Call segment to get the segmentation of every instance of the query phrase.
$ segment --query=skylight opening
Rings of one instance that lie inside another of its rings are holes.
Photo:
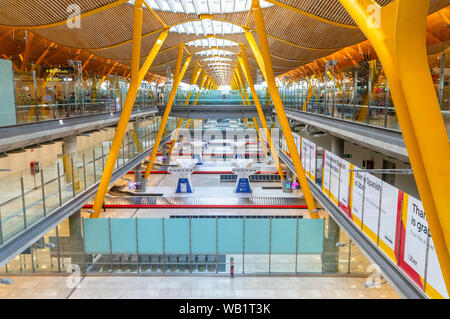
[[[201,39],[192,41],[188,43],[186,43],[186,46],[205,47],[203,48],[214,47],[233,47],[238,46],[238,43],[228,40],[212,38],[207,38],[209,39]]]
[[[196,53],[195,54],[195,55],[206,56],[215,56],[219,57],[224,56],[230,56],[234,54],[233,52],[219,49],[209,49],[207,50],[200,51]]]
[[[147,0],[148,5],[154,10],[166,11],[191,14],[216,14],[241,12],[250,10],[251,4],[251,0]],[[274,5],[262,0],[261,0],[260,4],[263,9]],[[127,2],[134,6],[134,0],[131,0]]]
[[[171,27],[170,32],[189,34],[204,35],[205,37],[208,35],[220,35],[241,33],[245,31],[239,26],[231,23],[219,21],[208,19],[199,20],[187,22]]]

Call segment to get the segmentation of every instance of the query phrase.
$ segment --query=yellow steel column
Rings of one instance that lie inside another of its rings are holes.
[[[251,77],[251,73],[246,52],[241,43],[241,52],[238,56],[238,59],[243,71],[243,73],[251,90],[259,118],[263,127],[272,156],[277,169],[279,175],[282,181],[284,180],[284,175],[280,163],[279,158],[271,137],[271,133],[268,127],[267,122],[260,103],[256,90],[254,86],[253,78]]]
[[[151,172],[162,137],[173,103],[175,99],[176,93],[179,85],[182,80],[192,58],[192,55],[189,55],[184,64],[179,74],[175,74],[175,77],[171,93],[170,93],[169,97],[165,111],[161,120],[160,128],[156,137],[152,152],[150,156],[149,162],[147,166],[145,175],[145,179],[148,179],[148,177]],[[177,64],[182,60],[183,56],[183,51],[180,49],[178,57]]]
[[[261,52],[264,62],[267,79],[267,84],[270,91],[276,112],[293,162],[308,208],[310,214],[312,218],[319,218],[314,198],[308,183],[301,161],[285,111],[276,85],[271,58],[263,16],[261,8],[259,4],[259,0],[252,0],[252,9],[259,41],[261,46]]]
[[[416,182],[425,211],[447,290],[450,290],[450,198],[449,194],[450,184],[450,147],[447,133],[430,73],[426,48],[426,20],[429,9],[430,0],[396,0],[381,8],[374,0],[339,0],[344,7],[354,20],[373,46],[383,66],[391,91],[398,120],[400,124]],[[374,24],[369,16],[368,11],[369,6],[379,10],[381,19],[379,25]]]
[[[238,82],[242,89],[243,95],[245,96],[248,105],[251,105],[250,99],[245,89],[245,84],[242,78],[242,74],[239,65],[236,68],[236,74],[238,81]]]
[[[102,207],[103,203],[116,162],[127,127],[137,93],[140,85],[139,76],[140,59],[143,15],[142,0],[135,0],[134,13],[133,39],[132,48],[132,63],[131,70],[132,74],[130,86],[122,112],[116,130],[109,154],[108,155],[104,170],[96,196],[94,203],[92,218],[98,218]]]
[[[263,149],[264,155],[267,156],[268,152],[267,148],[266,147],[265,142],[261,135],[260,128],[258,123],[256,117],[254,117],[252,118],[254,126],[257,132],[258,140],[260,142]],[[259,146],[259,143],[258,144]]]

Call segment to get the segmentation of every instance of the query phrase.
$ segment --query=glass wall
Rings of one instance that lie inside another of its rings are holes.
[[[319,157],[316,144],[298,135],[294,134],[306,175],[339,210],[342,215],[350,222],[388,259],[394,264],[422,290],[429,296],[433,298],[448,298],[448,295],[432,236],[429,231],[426,213],[420,200],[400,190],[379,178],[324,149],[323,155]],[[335,247],[327,246],[327,252],[335,253],[337,258],[351,260],[346,271],[366,271],[371,272],[375,270],[374,266],[366,262],[366,259],[347,237],[334,240]],[[281,150],[289,157],[284,137],[280,137]],[[320,166],[321,179],[319,182],[317,170]],[[334,226],[328,221],[328,236],[330,228]],[[340,264],[340,271],[344,270]],[[317,165],[318,161],[323,163]]]
[[[278,86],[283,105],[287,108],[368,124],[398,130],[400,129],[387,80],[379,60],[362,61],[353,67],[339,69],[331,63],[327,64],[325,73],[320,76],[313,76],[307,79],[303,79],[293,82],[280,82]],[[429,55],[429,63],[435,89],[441,106],[442,114],[448,130],[450,132],[449,74],[449,49],[445,48],[438,53]]]
[[[94,114],[116,112],[122,109],[128,89],[128,81],[120,76],[110,76],[106,79],[95,76],[84,78],[77,75],[72,68],[60,69],[56,68],[38,72],[15,72],[14,77],[16,104],[17,125],[19,124]],[[144,81],[141,85],[135,103],[135,107],[139,108],[155,106],[156,102],[152,84]]]
[[[103,169],[111,146],[111,141],[104,141],[99,144],[91,146],[81,151],[60,156],[57,161],[39,163],[39,167],[32,169],[28,168],[21,171],[0,177],[0,246],[15,236],[54,211],[69,200],[99,181],[103,173]],[[142,146],[143,151],[147,150],[153,146],[160,123],[159,117],[145,122],[147,124],[136,130],[128,130],[124,138],[117,160],[115,169],[119,168],[139,155],[138,146]],[[172,132],[176,126],[175,118],[170,118],[167,124],[166,132]]]
[[[165,218],[132,218],[90,219],[86,213],[77,212],[60,224],[6,265],[0,271],[11,274],[36,273],[69,273],[74,269],[85,273],[136,274],[230,274],[232,266],[235,274],[317,274],[328,273],[323,270],[323,254],[325,225],[326,219],[304,219],[299,216],[225,216]],[[368,262],[353,246],[351,251],[339,258],[339,270],[335,273],[346,274],[365,274]]]

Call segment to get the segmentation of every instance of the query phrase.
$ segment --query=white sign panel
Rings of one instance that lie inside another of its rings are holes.
[[[430,236],[429,241],[429,249],[427,275],[426,279],[428,288],[426,290],[427,294],[433,297],[438,297],[434,291],[438,291],[439,295],[445,298],[449,298],[447,293],[440,266],[438,261],[434,243],[429,230],[423,206],[420,200],[408,195],[408,202],[407,221],[405,239],[404,261],[423,278],[424,277],[427,239],[427,236]]]
[[[366,174],[366,189],[364,199],[363,221],[364,227],[363,229],[375,243],[377,242],[378,224],[379,211],[381,190],[382,184],[382,180],[370,174]]]
[[[323,168],[322,184],[322,188],[323,192],[329,196],[329,191],[330,185],[329,187],[330,175],[330,169],[332,153],[325,150],[323,152],[324,159]]]
[[[405,237],[404,260],[406,264],[410,266],[413,270],[423,278],[424,277],[425,265],[426,245],[428,232],[428,228],[423,207],[420,201],[408,195],[407,219],[405,227]]]
[[[380,223],[379,230],[379,239],[384,245],[380,244],[381,248],[387,253],[390,258],[396,261],[395,254],[395,245],[396,235],[398,231],[398,213],[399,215],[398,206],[398,201],[399,193],[398,189],[387,183],[383,182],[382,186],[381,205]]]
[[[329,176],[330,182],[330,197],[336,204],[338,203],[339,191],[339,186],[340,164],[340,159],[337,155],[331,154],[331,175]]]
[[[348,214],[349,210],[349,199],[350,191],[349,193],[350,185],[350,173],[349,171],[350,163],[342,159],[340,159],[340,169],[339,202],[339,206],[347,212]]]
[[[365,177],[366,173],[356,172],[355,171],[353,175],[352,199],[351,208],[351,212],[355,223],[361,228],[362,213],[363,209],[363,201],[365,182]],[[353,169],[358,170],[359,168],[355,166]]]

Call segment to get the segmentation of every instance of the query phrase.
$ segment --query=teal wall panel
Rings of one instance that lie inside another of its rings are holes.
[[[219,254],[226,254],[224,253],[233,254],[242,254],[243,250],[243,219],[231,219],[219,218],[218,222]]]
[[[269,218],[261,219],[246,218],[245,223],[245,253],[269,253],[270,228],[270,222]]]
[[[153,219],[147,218],[145,219],[138,219],[138,231],[139,253],[144,254],[163,254],[163,242],[162,219],[157,218]]]
[[[297,221],[297,219],[272,219],[272,238],[271,250],[272,254],[295,254],[296,252]]]
[[[165,219],[164,223],[165,235],[165,250],[166,254],[178,254],[189,253],[189,219]]]
[[[192,253],[203,253],[216,254],[216,220],[208,218],[208,219],[196,219],[191,219],[191,241]]]
[[[112,254],[136,254],[137,245],[136,238],[136,219],[116,218],[118,219],[111,219],[111,238]]]
[[[84,227],[85,249],[86,253],[92,253],[90,254],[99,253],[110,253],[109,238],[109,232],[108,219],[84,219]]]
[[[324,219],[300,219],[299,222],[299,243],[298,254],[322,254],[323,250],[324,232]]]

